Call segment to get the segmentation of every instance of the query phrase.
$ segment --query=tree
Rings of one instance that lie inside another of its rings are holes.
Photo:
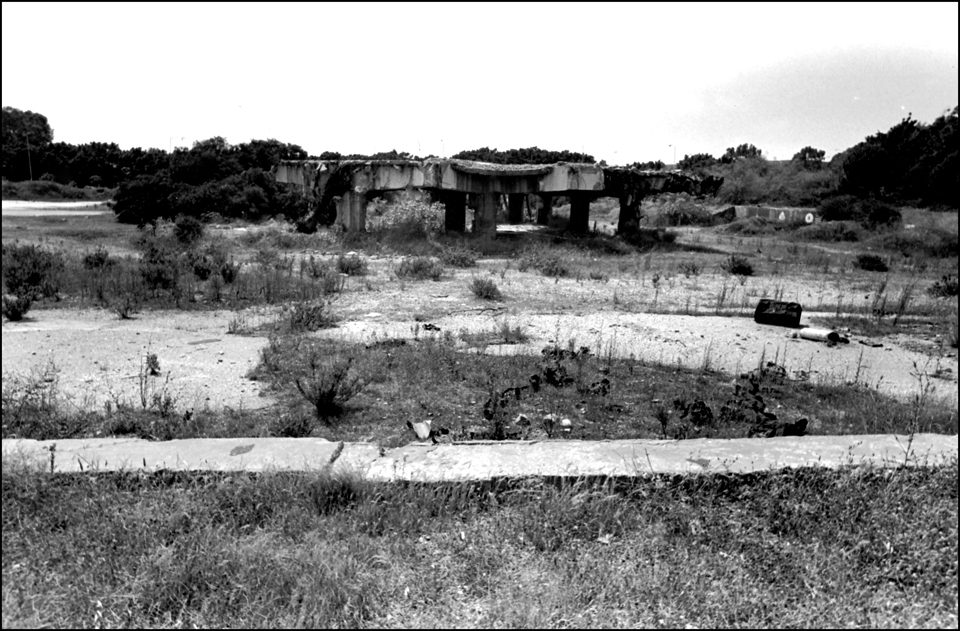
[[[806,146],[792,157],[792,161],[798,163],[805,169],[809,169],[813,170],[818,169],[822,166],[825,155],[825,151],[814,148],[811,146]]]
[[[720,158],[720,162],[724,164],[729,164],[739,159],[746,158],[758,158],[762,156],[762,151],[756,148],[754,145],[745,143],[740,145],[735,148],[731,147],[727,149],[725,154]]]
[[[35,158],[34,151],[39,156],[53,141],[53,132],[45,116],[28,110],[24,111],[11,107],[2,107],[2,176],[12,181],[25,180],[31,178],[32,162]]]
[[[702,172],[711,167],[717,164],[718,160],[708,153],[699,153],[691,155],[684,155],[684,157],[678,164],[679,169],[686,171]]]
[[[641,170],[663,170],[665,166],[665,163],[659,160],[654,161],[640,162],[634,162],[627,167]]]

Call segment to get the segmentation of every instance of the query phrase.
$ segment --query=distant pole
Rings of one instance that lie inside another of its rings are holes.
[[[672,144],[668,145],[668,147],[673,147],[673,168],[675,169],[677,164],[676,161],[676,145]]]
[[[31,183],[33,181],[32,170],[32,161],[30,153],[29,136],[28,134],[25,134],[26,144],[27,144],[28,164],[29,174]]]

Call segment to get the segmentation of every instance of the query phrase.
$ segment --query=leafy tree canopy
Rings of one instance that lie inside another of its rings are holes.
[[[684,155],[684,157],[678,164],[678,168],[685,171],[701,172],[717,164],[718,160],[710,154],[706,153],[698,153],[691,155]]]
[[[518,149],[512,149],[504,151],[483,147],[475,150],[461,151],[451,157],[455,159],[471,160],[499,164],[551,164],[559,162],[597,164],[596,160],[592,155],[565,150],[561,151],[544,150],[537,147],[533,147]]]
[[[803,168],[810,169],[816,169],[822,166],[826,151],[817,149],[811,146],[806,146],[792,157],[792,161],[800,164]]]
[[[35,152],[41,152],[53,142],[53,132],[45,116],[41,114],[4,106],[2,110],[2,176],[11,180],[21,180],[30,178],[31,166]],[[28,148],[31,153],[28,157]]]
[[[720,159],[720,163],[728,164],[743,158],[760,158],[763,152],[753,145],[744,143],[734,148],[734,147],[727,148],[726,152]]]

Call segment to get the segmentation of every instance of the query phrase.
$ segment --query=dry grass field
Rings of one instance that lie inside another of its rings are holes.
[[[407,224],[368,234],[298,234],[284,222],[192,226],[168,223],[142,232],[102,216],[3,216],[5,293],[31,267],[47,271],[22,319],[3,322],[3,437],[50,438],[115,435],[148,437],[306,436],[375,442],[388,449],[416,439],[406,423],[430,419],[447,440],[761,437],[786,432],[802,419],[811,434],[957,433],[957,214],[905,209],[903,226],[882,232],[837,225],[787,226],[754,218],[723,225],[657,227],[663,207],[645,205],[649,228],[630,244],[610,235],[617,210],[603,199],[591,211],[596,233],[575,238],[554,227],[504,231],[495,241],[422,234]],[[538,481],[494,486],[375,487],[354,476],[53,476],[3,462],[3,626],[835,626],[955,626],[957,622],[957,468],[878,471],[794,471],[746,477],[648,478],[623,487],[586,481],[558,488]],[[830,344],[795,338],[793,330],[756,324],[751,316],[761,297],[803,304],[803,324],[836,329],[850,344]]]

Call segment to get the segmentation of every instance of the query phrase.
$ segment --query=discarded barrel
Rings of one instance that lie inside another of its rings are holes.
[[[800,322],[802,311],[802,307],[799,303],[791,302],[776,301],[771,299],[761,299],[756,308],[754,318],[756,323],[795,328],[800,327]]]
[[[807,327],[799,330],[799,338],[824,342],[841,343],[841,337],[838,332],[830,329]]]

